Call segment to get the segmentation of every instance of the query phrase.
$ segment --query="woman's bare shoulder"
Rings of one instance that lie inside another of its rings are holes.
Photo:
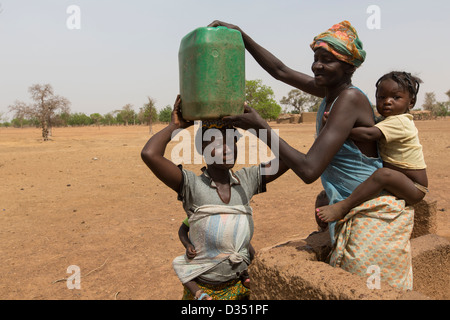
[[[362,102],[368,104],[366,105],[370,105],[369,99],[368,98],[366,94],[364,93],[359,89],[355,87],[350,87],[342,92],[340,96],[346,100],[356,102]]]
[[[356,88],[350,88],[345,90],[340,94],[339,98],[336,103],[339,107],[338,108],[342,111],[349,112],[351,111],[356,113],[362,115],[362,114],[373,115],[371,104],[368,98],[363,92]]]

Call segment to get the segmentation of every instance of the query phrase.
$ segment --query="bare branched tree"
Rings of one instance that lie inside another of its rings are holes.
[[[23,123],[25,119],[30,117],[31,115],[31,110],[29,105],[24,102],[17,100],[12,104],[13,105],[8,106],[9,111],[14,113],[14,118],[18,120],[21,128],[23,128]]]
[[[286,105],[288,108],[291,107],[298,113],[300,114],[305,111],[309,111],[312,112],[317,111],[321,101],[321,99],[297,89],[294,89],[289,92],[287,97],[283,97],[280,101],[281,105]]]
[[[42,129],[42,134],[44,141],[48,141],[49,137],[51,134],[52,122],[58,110],[61,113],[70,113],[70,102],[64,97],[55,95],[52,86],[48,84],[41,85],[36,83],[29,88],[29,92],[34,103],[30,107],[30,112],[34,117],[38,119]]]

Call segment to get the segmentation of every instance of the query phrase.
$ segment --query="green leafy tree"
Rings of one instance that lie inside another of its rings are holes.
[[[31,120],[25,119],[21,119],[15,118],[11,120],[11,125],[16,128],[23,128],[25,126],[35,125],[34,124]]]
[[[445,93],[448,97],[448,101],[446,102],[445,103],[446,109],[447,111],[445,115],[446,116],[450,114],[449,108],[450,110],[450,90],[449,90]]]
[[[9,127],[11,125],[10,121],[9,123],[5,117],[4,119],[4,113],[2,112],[0,112],[0,128],[1,126],[5,127]],[[13,125],[14,123],[14,118],[12,121]]]
[[[125,104],[127,105],[123,106],[121,110],[118,110],[118,112],[116,118],[119,123],[124,123],[126,127],[131,122],[135,123],[134,122],[136,115],[132,105],[130,104]]]
[[[70,117],[70,113],[68,112],[62,112],[59,116],[60,121],[60,125],[65,126],[67,126],[68,125],[68,121]]]
[[[262,118],[272,120],[277,118],[281,112],[281,106],[277,104],[274,98],[274,93],[272,89],[268,86],[264,85],[261,80],[246,80],[246,100],[249,104],[252,107],[260,114]]]
[[[87,126],[92,124],[92,120],[90,117],[83,113],[79,112],[80,113],[74,113],[70,114],[70,116],[68,120],[68,124],[71,126]]]
[[[158,117],[160,122],[169,122],[171,121],[172,107],[169,105],[168,104],[165,108],[160,111]]]
[[[102,121],[103,116],[101,114],[97,113],[94,113],[90,115],[90,117],[92,121],[92,123],[99,127],[100,127],[100,124]]]
[[[425,95],[424,102],[422,106],[423,109],[431,112],[432,117],[436,117],[441,114],[442,110],[442,106],[437,102],[436,96],[434,92],[426,92]]]
[[[445,93],[449,97],[449,101],[445,102],[438,102],[437,100],[434,92],[429,92],[425,93],[424,103],[422,105],[422,109],[430,111],[433,117],[441,116],[445,116],[449,113],[450,103],[450,90]]]
[[[158,120],[158,114],[156,108],[156,104],[155,100],[150,97],[147,97],[148,101],[140,110],[140,117],[142,118],[142,122],[146,122],[149,126],[149,130],[150,134],[153,134],[152,124],[156,121]]]
[[[107,125],[110,126],[117,123],[117,122],[112,112],[111,112],[104,114],[101,120],[101,122],[103,125]]]
[[[444,117],[448,114],[449,104],[448,102],[437,102],[435,106],[433,108],[433,115],[436,116]]]

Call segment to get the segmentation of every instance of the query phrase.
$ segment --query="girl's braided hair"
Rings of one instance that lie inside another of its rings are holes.
[[[393,71],[384,75],[378,80],[376,84],[377,90],[376,94],[377,94],[379,85],[383,80],[391,79],[404,89],[408,91],[415,104],[417,100],[417,95],[419,91],[420,85],[423,81],[421,79],[406,72],[397,71]]]

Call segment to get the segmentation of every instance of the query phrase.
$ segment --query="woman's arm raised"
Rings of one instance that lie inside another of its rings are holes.
[[[348,137],[363,108],[360,108],[361,103],[367,103],[363,95],[351,90],[342,93],[333,108],[326,124],[322,129],[319,135],[310,149],[306,154],[300,152],[279,137],[272,137],[275,133],[270,126],[256,111],[244,113],[243,115],[235,116],[227,118],[236,126],[245,129],[263,129],[267,130],[267,139],[266,144],[272,148],[271,141],[279,140],[279,156],[281,161],[290,168],[307,184],[314,182],[319,178]]]
[[[325,90],[315,85],[314,78],[310,76],[292,69],[288,67],[280,60],[267,50],[254,41],[253,39],[237,26],[224,22],[216,20],[207,27],[214,27],[223,26],[232,29],[237,30],[241,32],[246,49],[251,54],[261,67],[276,79],[299,89],[313,95],[320,97],[325,97]]]
[[[185,121],[181,116],[180,108],[181,106],[181,100],[180,96],[177,96],[170,124],[165,128],[157,133],[152,137],[148,141],[141,152],[141,158],[156,176],[159,179],[169,187],[178,193],[182,179],[182,171],[171,161],[163,156],[164,155],[167,144],[171,141],[172,135],[176,130],[186,128],[192,125],[194,123]]]

